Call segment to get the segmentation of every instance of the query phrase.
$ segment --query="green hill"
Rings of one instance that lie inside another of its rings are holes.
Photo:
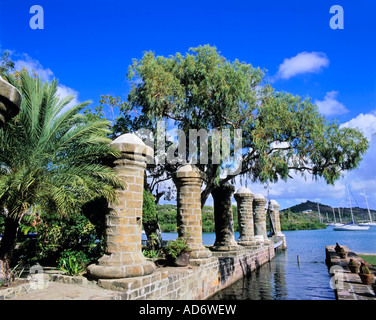
[[[318,207],[317,203],[307,200],[307,201],[283,210],[282,209],[282,213],[289,210],[292,213],[300,213],[305,214],[304,211],[311,210],[313,215],[316,215],[316,219],[318,219]],[[333,209],[331,206],[319,203],[320,213],[322,218],[324,222],[328,222],[326,217],[328,216],[330,222],[334,222],[333,213]],[[352,209],[354,217],[355,222],[357,222],[368,219],[368,210],[364,208],[357,207],[353,207]],[[350,208],[340,207],[339,210],[341,214],[342,222],[346,223],[351,221],[351,213]],[[334,208],[335,213],[336,221],[339,222],[339,215],[338,208]],[[376,211],[371,209],[370,211],[373,217],[375,217]]]
[[[308,201],[283,210],[280,213],[281,227],[282,231],[291,230],[302,230],[326,228],[327,215],[328,213],[329,222],[333,222],[333,210],[331,206],[323,204],[319,204],[322,221],[322,223],[319,222],[318,207],[316,202]],[[176,205],[168,204],[156,206],[159,224],[163,232],[177,232],[176,217]],[[214,208],[209,206],[204,206],[202,213],[202,220],[203,232],[215,232],[214,215]],[[353,211],[355,221],[358,222],[364,220],[368,217],[368,210],[354,206]],[[349,208],[340,208],[342,222],[346,223],[351,221],[351,214]],[[233,206],[234,222],[234,230],[238,232],[238,222],[236,206]],[[339,223],[338,208],[335,208],[336,221]],[[267,227],[269,230],[269,218],[267,218]],[[375,215],[376,211],[371,209],[372,214]]]

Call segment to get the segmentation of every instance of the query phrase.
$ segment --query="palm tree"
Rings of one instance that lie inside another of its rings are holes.
[[[111,139],[107,138],[108,130],[108,122],[104,120],[88,120],[80,113],[90,102],[85,102],[68,109],[67,105],[72,101],[73,95],[60,100],[57,94],[57,81],[43,83],[39,78],[31,76],[24,70],[16,76],[8,76],[7,80],[19,89],[23,97],[21,112],[0,131],[0,210],[5,216],[5,230],[0,245],[0,277],[8,278],[12,276],[10,265],[20,221],[25,214],[37,205],[47,212],[56,212],[62,215],[70,215],[80,211],[83,204],[98,197],[103,197],[112,202],[115,196],[115,188],[122,187],[122,183],[117,177],[113,169],[103,164],[103,159],[112,159],[118,156],[118,152],[110,146]]]

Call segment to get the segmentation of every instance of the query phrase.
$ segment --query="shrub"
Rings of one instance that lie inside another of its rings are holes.
[[[167,256],[169,255],[173,257],[175,259],[181,254],[185,252],[190,251],[190,249],[185,239],[180,237],[175,240],[169,242],[164,249],[164,251]]]
[[[89,262],[89,261],[85,253],[81,251],[74,251],[69,249],[63,251],[60,258],[59,258],[57,262],[59,269],[63,271],[69,275],[76,275],[84,271]]]
[[[362,262],[360,268],[360,273],[365,274],[371,274],[371,273],[368,267]]]

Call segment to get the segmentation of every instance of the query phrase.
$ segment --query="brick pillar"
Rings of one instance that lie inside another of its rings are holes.
[[[154,264],[146,260],[142,253],[141,241],[142,233],[142,213],[144,178],[144,173],[147,157],[153,157],[153,150],[142,142],[143,141],[133,134],[124,134],[113,141],[111,144],[122,152],[122,158],[115,160],[115,169],[119,178],[123,180],[125,184],[124,190],[120,189],[116,190],[116,199],[114,203],[110,204],[110,210],[106,217],[106,245],[105,254],[98,260],[97,264],[93,264],[88,267],[88,272],[91,277],[102,279],[109,279],[133,277],[141,276],[151,274],[155,268]]]
[[[249,189],[244,187],[241,187],[235,192],[234,197],[237,202],[237,207],[239,230],[239,237],[237,241],[238,244],[244,246],[251,246],[256,244],[254,233],[253,210],[253,195]]]
[[[240,248],[239,247],[236,242],[234,236],[234,227],[233,218],[232,203],[231,199],[235,189],[233,185],[225,184],[215,188],[211,193],[213,197],[214,205],[215,226],[216,238],[215,242],[211,250],[220,251],[236,250]]]
[[[282,249],[286,249],[287,247],[286,243],[285,236],[281,231],[280,217],[280,213],[279,211],[280,205],[274,200],[270,200],[269,203],[269,208],[274,225],[276,234],[275,233],[274,237],[282,238],[283,243],[282,248]]]
[[[212,255],[210,251],[206,249],[202,243],[202,223],[201,200],[201,188],[204,178],[204,174],[195,166],[189,164],[183,166],[177,170],[173,176],[174,182],[177,188],[177,218],[178,236],[187,239],[187,243],[192,250],[191,257],[193,259],[201,259],[210,257]]]
[[[255,237],[256,241],[260,243],[264,243],[268,242],[267,232],[266,227],[266,214],[265,207],[267,200],[260,194],[255,194],[254,197],[253,201],[254,217],[254,225]]]
[[[280,205],[274,200],[270,200],[269,203],[269,209],[274,226],[275,230],[276,236],[278,236],[282,235],[281,231],[280,218],[279,209]]]

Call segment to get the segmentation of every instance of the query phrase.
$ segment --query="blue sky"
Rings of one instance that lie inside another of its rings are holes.
[[[324,181],[312,182],[310,178],[305,181],[298,177],[291,181],[271,186],[270,195],[286,207],[304,200],[321,201],[334,206],[348,205],[344,183],[348,183],[360,206],[366,205],[361,191],[365,186],[371,207],[376,208],[376,187],[374,163],[376,159],[376,147],[373,143],[372,133],[376,132],[376,62],[375,57],[376,3],[370,0],[312,1],[218,1],[197,0],[165,1],[113,1],[80,0],[72,1],[50,0],[0,0],[0,50],[10,49],[17,68],[23,66],[33,69],[46,79],[59,78],[61,95],[72,93],[77,95],[76,101],[92,100],[94,107],[102,94],[110,94],[126,98],[129,88],[125,75],[133,58],[141,58],[144,51],[151,50],[158,55],[172,55],[178,52],[185,53],[191,47],[207,44],[215,45],[228,60],[238,59],[267,70],[267,78],[276,89],[311,97],[317,104],[321,112],[330,118],[336,118],[341,124],[357,127],[364,131],[371,141],[371,148],[357,171],[349,173],[333,187],[325,185]],[[344,12],[344,30],[332,30],[328,24],[332,16],[329,12],[331,5],[342,5]],[[33,14],[29,13],[31,6],[37,4],[44,8],[44,30],[31,30],[29,22]],[[261,185],[248,185],[252,191],[267,194]]]

